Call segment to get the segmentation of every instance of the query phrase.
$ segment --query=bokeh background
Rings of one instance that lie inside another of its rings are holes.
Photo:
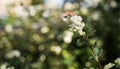
[[[69,15],[79,15],[83,18],[83,22],[85,22],[86,26],[85,30],[89,36],[89,43],[93,45],[96,41],[97,42],[96,46],[102,48],[102,52],[100,56],[100,60],[102,64],[103,68],[106,64],[110,63],[115,63],[115,65],[112,69],[120,69],[120,0],[0,0],[0,69],[84,69],[97,69],[98,66],[95,60],[92,60],[90,51],[88,47],[86,46],[88,45],[84,39],[75,33],[69,31],[67,26],[69,25],[61,20],[63,17]]]

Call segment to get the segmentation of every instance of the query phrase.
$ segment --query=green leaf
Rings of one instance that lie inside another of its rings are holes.
[[[82,46],[82,42],[81,44],[80,39],[78,39],[76,43],[78,47],[81,47]]]
[[[89,60],[94,60],[94,58],[95,57],[91,56],[90,55]]]
[[[101,56],[102,52],[102,48],[98,47],[95,47],[94,50],[97,56]]]

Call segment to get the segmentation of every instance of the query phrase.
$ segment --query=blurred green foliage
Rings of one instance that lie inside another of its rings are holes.
[[[91,58],[91,54],[89,48],[88,49],[89,44],[93,45],[98,48],[102,48],[103,50],[101,55],[100,53],[100,60],[103,66],[104,66],[110,62],[114,63],[115,60],[120,57],[120,52],[119,54],[120,48],[120,1],[118,0],[103,0],[95,7],[91,7],[87,8],[87,12],[83,12],[83,8],[81,11],[81,6],[79,6],[79,11],[77,7],[77,9],[71,10],[77,12],[78,14],[79,15],[83,17],[83,20],[86,24],[85,30],[87,35],[89,39],[89,43],[86,43],[86,41],[84,37],[80,36],[76,33],[73,35],[71,43],[65,43],[63,39],[65,37],[64,34],[67,29],[67,24],[63,22],[61,17],[64,11],[63,9],[56,10],[52,10],[51,14],[48,18],[42,16],[45,10],[43,0],[33,0],[31,4],[25,8],[28,10],[28,7],[32,5],[34,7],[36,7],[37,11],[35,15],[33,16],[29,15],[26,17],[16,17],[15,14],[14,14],[9,11],[9,16],[5,19],[0,19],[0,67],[6,66],[6,69],[8,68],[13,69],[84,69],[82,68],[89,69],[97,69],[98,67],[97,63],[93,60]],[[114,66],[113,69],[119,69],[120,67],[120,60],[119,63],[117,61],[116,65],[118,66]],[[95,50],[99,53],[98,49]],[[117,5],[112,4],[113,2]],[[14,5],[11,6],[14,7]],[[99,18],[96,17],[99,16]]]

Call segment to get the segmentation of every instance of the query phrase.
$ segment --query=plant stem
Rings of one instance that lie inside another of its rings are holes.
[[[98,57],[94,51],[92,46],[90,46],[90,50],[91,50],[93,56],[97,62],[99,66],[99,69],[102,69],[102,66],[100,62]]]

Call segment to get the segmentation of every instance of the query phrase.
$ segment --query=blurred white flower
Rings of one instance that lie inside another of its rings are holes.
[[[80,10],[81,14],[86,15],[87,15],[89,11],[88,8],[84,7],[80,7]]]
[[[92,66],[91,65],[91,63],[90,62],[86,62],[85,66],[88,67]]]
[[[45,34],[49,32],[49,30],[50,30],[48,26],[45,26],[41,28],[41,33]]]
[[[116,62],[119,66],[120,64],[120,57],[119,57],[115,60],[115,64]]]
[[[103,0],[84,0],[84,1],[80,3],[82,7],[87,7],[87,8],[91,7],[95,7]]]
[[[63,6],[64,2],[64,0],[44,0],[46,10],[47,9],[59,9]]]
[[[42,54],[39,59],[42,61],[44,61],[46,58],[47,57],[43,54]]]
[[[36,5],[36,7],[35,5],[36,11],[44,10],[44,5],[38,4],[40,5]]]
[[[5,26],[6,33],[7,32],[9,33],[13,31],[13,29],[12,25],[8,24]]]
[[[74,15],[74,16],[68,18],[68,20],[66,19],[63,20],[66,21],[70,21],[70,25],[69,26],[71,31],[77,31],[80,35],[84,35],[86,33],[82,31],[85,25],[83,21],[82,23],[82,19],[81,16]]]
[[[19,5],[17,7],[16,5],[14,9],[13,7],[13,11],[17,17],[27,17],[29,15],[28,11],[26,11],[24,7]]]
[[[61,52],[61,47],[59,46],[51,46],[50,50],[51,48],[51,51],[55,52],[56,55],[59,55]]]
[[[41,51],[45,50],[45,46],[43,45],[41,45],[37,48]]]
[[[28,9],[29,9],[29,13],[31,16],[35,16],[36,14],[36,10],[34,6],[29,6]]]
[[[36,22],[32,24],[31,27],[33,29],[37,29],[41,26]]]
[[[62,16],[62,20],[67,23],[69,22],[69,19],[71,17],[64,14]]]
[[[20,36],[23,36],[24,35],[24,31],[21,29],[16,29],[16,32],[15,33]]]
[[[75,8],[74,4],[73,4],[69,2],[67,2],[66,4],[65,2],[64,9],[67,10],[71,10],[75,9]]]
[[[34,41],[39,42],[41,39],[40,35],[38,34],[33,34],[32,37]]]
[[[116,0],[115,2],[114,0],[110,2],[111,7],[116,7],[117,5]]]
[[[1,69],[7,69],[8,64],[6,63],[5,63],[1,65],[0,68]]]
[[[64,17],[63,20],[63,21],[67,22],[68,20],[69,19]]]
[[[12,50],[4,55],[6,56],[4,57],[9,58],[20,57],[21,55],[20,51],[18,50]]]
[[[93,21],[94,20],[98,20],[100,16],[100,12],[96,11],[92,14]]]
[[[51,14],[49,10],[45,10],[42,15],[44,18],[48,18]]]
[[[116,65],[113,63],[109,63],[106,65],[105,66],[103,69],[110,69],[114,66]]]
[[[80,30],[77,32],[81,35],[86,35],[84,34],[86,33],[81,30]]]
[[[69,31],[65,31],[64,33],[64,37],[63,38],[64,42],[68,44],[71,43],[73,34],[73,32]]]
[[[0,69],[15,69],[14,66],[9,66],[9,64],[7,63],[2,64],[0,65]]]

